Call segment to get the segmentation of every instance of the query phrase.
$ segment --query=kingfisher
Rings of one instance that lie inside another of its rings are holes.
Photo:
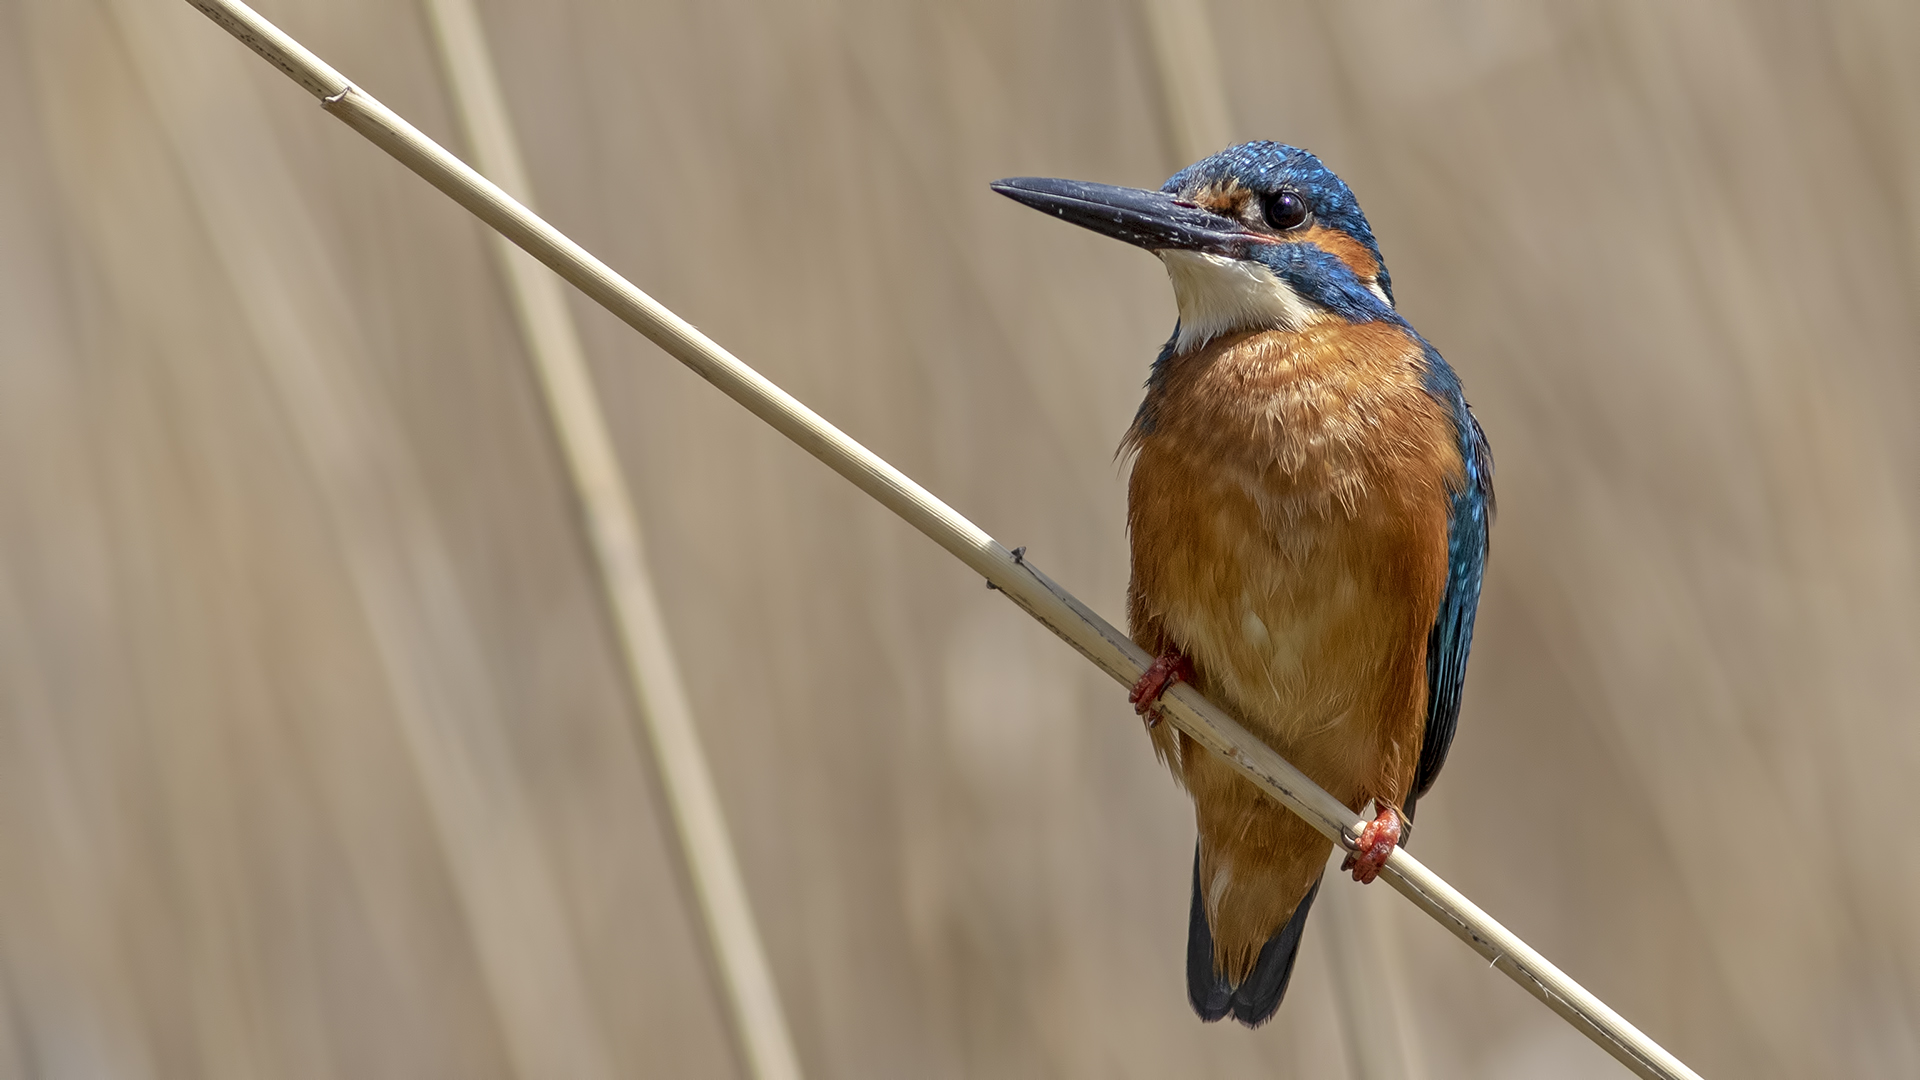
[[[1130,544],[1129,635],[1155,659],[1129,693],[1158,755],[1193,799],[1197,826],[1186,969],[1190,1002],[1204,1021],[1233,1017],[1251,1028],[1271,1017],[1284,996],[1332,843],[1174,726],[1162,723],[1155,702],[1171,683],[1186,680],[1359,815],[1375,811],[1342,867],[1364,884],[1377,876],[1442,767],[1454,734],[1488,546],[1493,469],[1489,447],[1452,367],[1398,312],[1380,249],[1351,189],[1312,153],[1272,141],[1238,144],[1180,171],[1157,191],[1040,177],[999,180],[992,189],[1029,206],[1155,253],[1167,269],[1179,313],[1174,330],[1150,368],[1144,398],[1120,447],[1132,459],[1127,520]]]

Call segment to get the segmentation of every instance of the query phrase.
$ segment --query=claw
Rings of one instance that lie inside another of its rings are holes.
[[[1157,657],[1130,690],[1129,699],[1138,714],[1145,718],[1146,726],[1152,730],[1163,717],[1155,704],[1168,687],[1179,682],[1191,682],[1195,674],[1190,661],[1176,648],[1170,646]]]
[[[1375,819],[1363,826],[1356,848],[1343,862],[1341,870],[1352,870],[1354,879],[1362,884],[1371,883],[1378,875],[1403,835],[1403,820],[1399,810],[1389,805],[1383,805]]]

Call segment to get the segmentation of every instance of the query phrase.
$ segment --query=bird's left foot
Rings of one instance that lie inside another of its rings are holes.
[[[1194,671],[1188,658],[1176,648],[1170,646],[1156,658],[1130,690],[1129,699],[1150,730],[1163,719],[1155,704],[1165,691],[1175,683],[1193,681]]]
[[[1378,875],[1403,835],[1403,820],[1399,811],[1391,806],[1383,806],[1375,819],[1362,828],[1356,849],[1348,854],[1342,865],[1342,870],[1351,870],[1355,880],[1363,884],[1371,883]]]

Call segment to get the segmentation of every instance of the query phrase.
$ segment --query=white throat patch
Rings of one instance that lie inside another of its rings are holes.
[[[1184,354],[1224,334],[1253,329],[1281,329],[1295,332],[1329,317],[1325,309],[1301,297],[1268,268],[1253,261],[1182,250],[1157,251],[1167,269],[1180,313],[1175,353]]]

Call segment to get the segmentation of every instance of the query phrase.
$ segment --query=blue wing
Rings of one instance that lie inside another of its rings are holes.
[[[1404,809],[1410,820],[1417,800],[1430,789],[1446,759],[1457,726],[1465,674],[1488,549],[1488,523],[1493,510],[1492,459],[1485,437],[1462,396],[1457,378],[1429,344],[1429,390],[1452,408],[1460,434],[1466,481],[1451,497],[1448,578],[1436,621],[1430,633],[1427,655],[1429,694],[1422,749],[1413,787]]]

